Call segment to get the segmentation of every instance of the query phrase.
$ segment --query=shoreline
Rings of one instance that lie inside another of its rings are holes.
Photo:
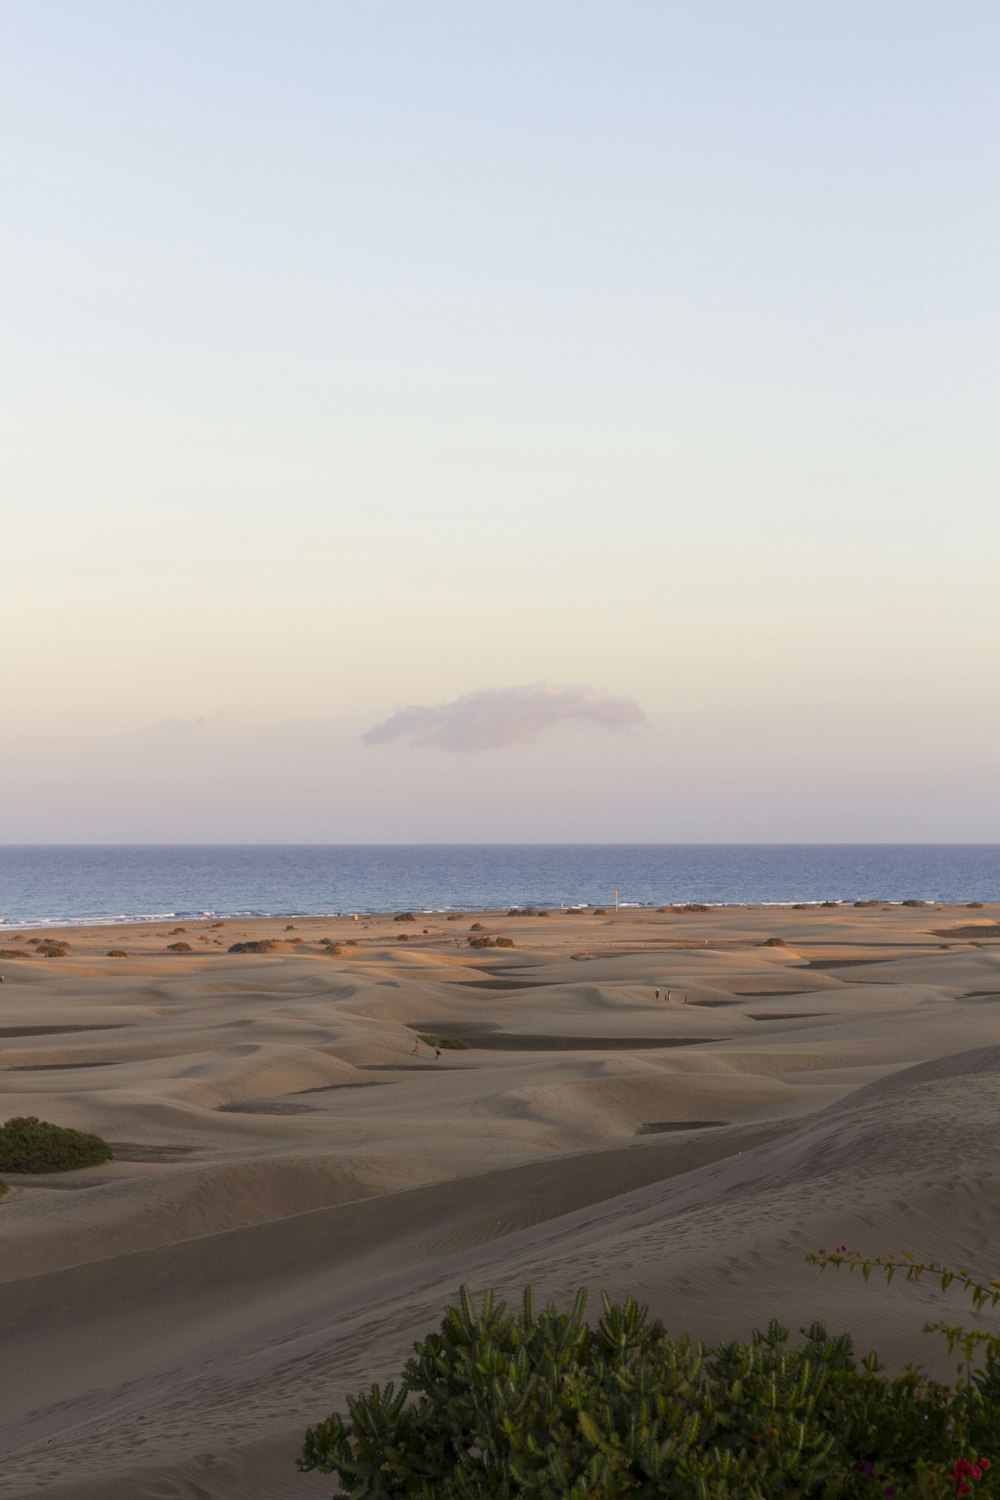
[[[216,922],[303,922],[342,921],[391,919],[406,909],[423,918],[452,919],[487,916],[495,920],[511,916],[578,916],[671,915],[752,912],[898,910],[950,913],[966,911],[991,911],[1000,914],[1000,900],[937,901],[917,898],[848,900],[811,898],[753,902],[692,901],[665,904],[620,902],[618,908],[581,903],[572,905],[525,906],[515,903],[501,907],[462,906],[421,907],[415,904],[407,907],[310,912],[292,911],[214,911],[188,912],[181,910],[158,913],[111,916],[42,917],[30,919],[0,917],[0,935],[59,931],[120,930],[166,922],[182,922],[200,926]]]

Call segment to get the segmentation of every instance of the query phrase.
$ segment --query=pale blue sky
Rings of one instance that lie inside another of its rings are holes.
[[[998,549],[1000,11],[992,3],[545,3],[260,3],[0,2],[0,274],[5,293],[2,381],[4,711],[0,840],[1000,839]],[[564,720],[527,743],[476,752],[360,739],[399,711],[537,683],[587,687],[637,703],[648,724],[626,729]]]

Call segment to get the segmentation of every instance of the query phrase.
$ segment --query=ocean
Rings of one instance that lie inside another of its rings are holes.
[[[911,898],[951,903],[1000,901],[1000,845],[677,844],[466,845],[234,845],[0,846],[0,927],[128,922],[174,918],[327,915],[359,912],[500,909],[512,906],[641,906],[693,902],[746,905],[875,899],[896,903]]]

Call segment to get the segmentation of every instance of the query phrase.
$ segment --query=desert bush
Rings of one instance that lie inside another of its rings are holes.
[[[107,956],[110,958],[124,958],[128,956],[126,951],[121,949],[112,949],[107,951]]]
[[[397,942],[405,942],[409,941],[410,934],[406,933],[401,933],[397,935]]]
[[[262,954],[277,951],[279,945],[275,939],[250,940],[231,944],[227,951],[231,953]]]
[[[494,946],[498,948],[512,949],[516,946],[514,940],[505,936],[498,936],[495,940]]]
[[[189,953],[193,951],[192,945],[185,941],[181,940],[167,945],[167,950],[179,953]]]
[[[468,938],[468,946],[473,949],[483,949],[495,946],[496,940],[490,936],[485,935],[481,935]]]
[[[708,913],[713,909],[709,906],[701,903],[688,903],[675,909],[684,913]]]
[[[971,901],[966,903],[967,909],[983,909],[983,903],[979,901]]]
[[[187,929],[183,926],[178,926],[171,930],[170,935],[173,935],[186,932]]]
[[[49,958],[59,958],[67,955],[70,950],[70,945],[63,941],[51,939],[37,941],[37,953],[41,956]]]
[[[340,956],[344,951],[345,944],[338,942],[325,940],[323,944],[324,950],[327,956]]]
[[[881,903],[879,899],[858,899],[853,902],[854,908],[877,908]]]
[[[819,904],[824,908],[836,908],[840,906],[842,902],[835,900],[825,900]]]
[[[469,1050],[471,1044],[456,1037],[444,1036],[438,1036],[430,1034],[418,1034],[420,1040],[430,1046],[444,1050]]]
[[[769,937],[758,944],[758,946],[776,947],[777,946],[786,946],[786,940],[780,937]]]
[[[290,923],[285,926],[284,931],[291,931],[295,930],[295,923]]]
[[[397,914],[393,917],[394,922],[414,922],[416,918],[413,912],[408,911]]]
[[[901,906],[911,908],[920,908],[930,904],[925,901],[920,899],[910,898],[900,902]]]
[[[101,1163],[112,1158],[111,1147],[98,1136],[63,1127],[31,1117],[14,1117],[0,1127],[0,1169],[11,1172],[38,1173],[68,1171]]]
[[[36,946],[40,944],[42,940],[36,936],[26,939],[28,946]]]
[[[469,932],[480,932],[484,930],[484,924],[476,921],[470,925]]]
[[[631,1297],[618,1307],[604,1297],[603,1316],[593,1329],[584,1321],[585,1293],[564,1313],[550,1303],[539,1313],[529,1290],[519,1316],[486,1292],[478,1314],[465,1287],[457,1307],[448,1308],[439,1329],[418,1342],[398,1381],[349,1398],[345,1415],[336,1413],[307,1433],[298,1468],[336,1475],[346,1494],[369,1500],[501,1500],[662,1500],[799,1500],[971,1493],[970,1474],[978,1497],[1000,1493],[989,1458],[996,1420],[991,1381],[1000,1389],[1000,1367],[988,1367],[984,1391],[936,1384],[913,1370],[888,1379],[874,1353],[858,1360],[850,1337],[813,1322],[795,1343],[776,1320],[744,1341],[706,1347],[683,1336],[674,1339]]]
[[[530,906],[526,907],[513,907],[508,910],[507,917],[517,917],[521,916],[530,917],[535,917],[542,914],[536,908]]]
[[[5,958],[27,958],[31,956],[26,950],[11,948],[0,948],[0,957]]]
[[[592,914],[596,916],[606,916],[607,912],[605,908],[597,908],[593,910]],[[659,911],[665,911],[667,908],[660,908]]]

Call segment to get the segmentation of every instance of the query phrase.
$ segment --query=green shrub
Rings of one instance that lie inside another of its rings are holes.
[[[10,1172],[39,1173],[69,1171],[97,1164],[112,1159],[111,1147],[98,1136],[63,1127],[31,1117],[14,1117],[0,1127],[0,1168]]]
[[[180,953],[189,953],[193,951],[192,945],[185,941],[181,940],[167,945],[168,951]]]
[[[989,1367],[982,1390],[942,1386],[911,1370],[887,1379],[874,1353],[858,1361],[848,1335],[831,1336],[821,1323],[812,1323],[795,1344],[776,1321],[749,1339],[707,1348],[684,1337],[674,1339],[632,1299],[617,1307],[604,1298],[604,1314],[594,1329],[585,1322],[583,1292],[568,1313],[549,1305],[539,1314],[528,1291],[519,1317],[486,1293],[478,1315],[465,1287],[458,1307],[448,1308],[439,1330],[417,1344],[398,1385],[374,1386],[307,1434],[298,1468],[336,1475],[345,1494],[363,1500],[620,1500],[776,1500],[836,1500],[971,1493],[964,1475],[973,1475],[976,1496],[1000,1495],[999,1470],[977,1456],[995,1450],[1000,1366]]]
[[[107,951],[107,956],[110,958],[124,958],[128,956],[125,950],[117,949],[112,949]]]
[[[279,946],[277,941],[272,939],[238,942],[231,945],[228,949],[228,953],[237,953],[258,954],[276,952]]]
[[[495,939],[494,946],[498,948],[506,948],[511,949],[516,947],[514,940],[508,937],[503,936],[499,936]]]
[[[437,1036],[429,1034],[419,1034],[419,1040],[430,1046],[444,1050],[469,1050],[471,1044],[456,1037],[444,1036]]]

